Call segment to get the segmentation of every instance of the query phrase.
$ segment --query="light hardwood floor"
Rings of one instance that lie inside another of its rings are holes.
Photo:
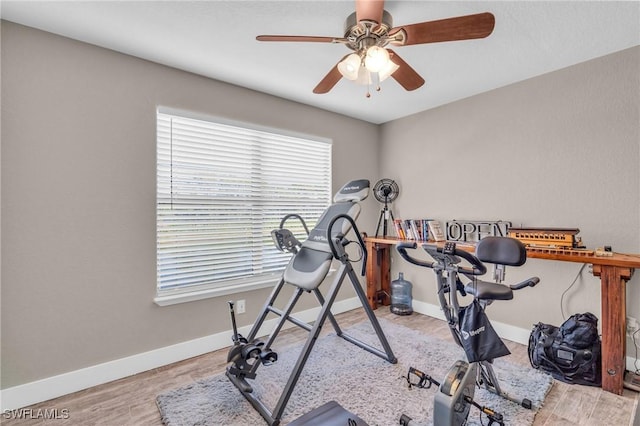
[[[23,420],[0,418],[0,423],[4,425],[31,425],[43,423],[58,425],[162,425],[155,401],[156,395],[191,383],[197,380],[223,372],[226,366],[227,349],[222,349],[207,354],[95,387],[28,407],[35,414],[40,409],[55,410],[68,410],[68,419],[48,420]],[[619,396],[604,392],[599,388],[571,385],[556,381],[535,419],[534,426],[564,425],[632,425],[639,394],[625,389],[624,394]],[[386,307],[375,311],[378,316],[444,339],[452,339],[445,322],[422,315],[400,316],[392,315]],[[281,345],[303,341],[307,336],[307,332],[295,327],[281,332],[276,342]],[[509,360],[529,366],[526,347],[516,343],[505,341],[512,353]],[[345,327],[366,319],[362,309],[357,309],[337,316],[340,326]],[[324,329],[331,331],[331,326],[327,325]],[[431,403],[428,398],[424,403]]]

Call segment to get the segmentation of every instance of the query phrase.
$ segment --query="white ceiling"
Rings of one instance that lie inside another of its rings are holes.
[[[46,1],[3,1],[0,15],[5,19],[216,79],[371,122],[382,123],[559,69],[640,44],[640,1],[578,1],[386,1],[385,9],[392,14],[394,26],[484,12],[494,13],[496,21],[494,32],[486,39],[397,47],[393,49],[426,80],[426,85],[408,93],[392,79],[383,82],[381,92],[373,92],[371,98],[365,98],[366,88],[343,79],[327,95],[312,94],[312,89],[349,50],[341,44],[257,42],[255,36],[261,34],[307,35],[343,37],[345,18],[356,9],[353,1]]]

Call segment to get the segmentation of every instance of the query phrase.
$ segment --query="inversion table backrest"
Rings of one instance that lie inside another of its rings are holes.
[[[291,259],[284,272],[284,280],[289,284],[311,291],[320,285],[328,273],[333,256],[328,239],[328,226],[336,216],[345,214],[356,220],[359,215],[361,208],[358,202],[367,198],[369,190],[369,180],[355,180],[344,185],[334,196],[334,203],[324,211],[314,228],[310,232],[308,238],[303,242],[299,251]],[[351,224],[346,219],[338,219],[332,228],[331,238],[338,238],[347,234],[351,228]]]

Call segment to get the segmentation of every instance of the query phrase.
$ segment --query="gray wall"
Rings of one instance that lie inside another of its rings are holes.
[[[155,256],[155,110],[161,105],[325,137],[333,140],[333,190],[352,178],[368,178],[375,182],[379,161],[378,126],[212,80],[14,24],[2,22],[2,307],[2,388],[6,388],[230,329],[225,297],[162,307],[153,304],[156,281]],[[241,295],[247,302],[247,314],[237,317],[241,326],[252,322],[268,294],[268,289]],[[365,202],[360,222],[364,231],[374,230],[379,209],[372,197]],[[317,305],[310,299],[298,306],[303,309]],[[353,292],[345,291],[340,298],[353,297]]]
[[[640,253],[640,47],[636,47],[382,125],[381,176],[397,179],[402,193],[393,206],[395,216],[402,218],[435,218],[441,220],[509,220],[516,226],[581,228],[580,234],[588,247],[611,245],[616,252]],[[530,259],[524,267],[507,269],[507,280],[512,282],[536,275],[542,279],[537,287],[520,291],[512,302],[495,302],[488,311],[492,319],[527,329],[539,321],[555,324],[563,322],[559,301],[580,270],[581,264]],[[600,282],[586,270],[564,297],[564,315],[588,311],[600,315]],[[399,258],[394,258],[392,272],[405,271],[405,277],[414,283],[416,299],[436,304],[435,281],[427,270],[411,267]],[[627,285],[628,316],[640,317],[640,276],[639,272]],[[626,353],[635,357],[632,345]]]
[[[640,252],[640,222],[639,47],[380,126],[367,123],[215,81],[3,21],[2,26],[2,102],[1,209],[2,282],[1,315],[2,389],[219,332],[229,328],[225,297],[158,308],[152,301],[155,294],[155,108],[162,105],[333,138],[333,190],[349,179],[391,177],[400,182],[402,194],[393,207],[396,217],[433,217],[441,219],[502,219],[529,226],[577,226],[589,247],[607,244],[622,252]],[[518,295],[514,302],[493,304],[489,313],[494,319],[526,329],[535,321],[561,322],[560,298],[579,270],[578,264],[530,260],[524,268],[508,270],[508,280],[539,274],[543,283]],[[599,282],[586,271],[565,297],[565,312],[600,311]],[[416,299],[435,304],[432,276],[394,260],[394,274],[402,269],[414,283]],[[239,317],[240,325],[250,324],[269,291],[263,290],[241,295],[247,299],[248,315]],[[371,198],[365,202],[360,224],[363,231],[374,232],[380,206]],[[639,276],[628,284],[628,313],[640,318]],[[315,305],[306,300],[301,309]]]

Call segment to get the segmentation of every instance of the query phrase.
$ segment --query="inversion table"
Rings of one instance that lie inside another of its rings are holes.
[[[227,367],[226,375],[242,394],[271,426],[279,424],[283,413],[326,319],[330,321],[337,335],[359,347],[394,364],[397,360],[368,302],[345,248],[350,241],[346,239],[347,232],[354,231],[362,251],[362,275],[364,275],[367,255],[364,242],[354,222],[361,210],[359,203],[369,195],[369,181],[362,179],[346,183],[334,197],[334,203],[323,212],[316,225],[308,234],[307,239],[301,243],[294,236],[292,232],[284,228],[285,221],[292,217],[299,219],[307,230],[303,219],[297,214],[286,215],[281,221],[280,228],[273,231],[272,235],[277,247],[281,250],[294,253],[282,277],[271,293],[246,339],[236,332],[234,319],[234,346],[229,350],[228,361],[232,364]],[[267,365],[277,360],[277,354],[270,349],[286,320],[308,331],[308,337],[278,401],[272,411],[253,394],[253,390],[247,379],[254,379],[260,364]],[[354,338],[343,332],[330,310],[345,279],[351,282],[366,314],[379,340],[382,350]],[[292,312],[301,295],[306,292],[314,294],[321,306],[320,312],[312,325],[292,316]],[[269,312],[280,317],[265,343],[255,339]],[[281,291],[286,285],[293,286],[294,291],[283,311],[274,306]],[[333,274],[332,282],[325,298],[319,289],[329,272],[333,260],[339,261],[339,268]]]

